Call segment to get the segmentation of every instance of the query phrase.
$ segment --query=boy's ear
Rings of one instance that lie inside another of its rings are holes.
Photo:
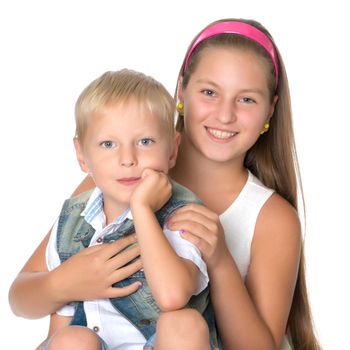
[[[80,143],[77,137],[74,137],[73,141],[76,153],[76,156],[81,169],[84,172],[89,173],[89,169],[85,161],[83,153],[81,147]]]
[[[181,141],[181,135],[180,133],[176,131],[175,138],[172,150],[170,154],[169,161],[169,169],[173,168],[175,166],[178,153],[179,146]]]

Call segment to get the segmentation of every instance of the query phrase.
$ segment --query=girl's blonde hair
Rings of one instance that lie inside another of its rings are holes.
[[[161,83],[157,81],[153,78],[142,73],[127,69],[123,69],[118,71],[108,71],[92,82],[82,91],[76,103],[75,108],[76,131],[75,136],[82,142],[83,142],[88,124],[90,119],[94,113],[108,105],[123,103],[131,100],[136,101],[149,110],[151,114],[157,117],[164,125],[169,137],[169,140],[173,140],[175,135],[174,121],[175,113],[175,103],[173,98]]]
[[[254,41],[245,37],[229,33],[209,37],[200,43],[193,52],[189,60],[185,71],[181,68],[179,75],[178,84],[175,94],[175,99],[178,100],[178,92],[180,81],[184,90],[187,86],[192,74],[195,70],[201,57],[204,53],[204,49],[214,47],[232,47],[250,51],[255,53],[259,59],[266,63],[268,74],[268,82],[271,104],[276,94],[278,98],[268,132],[264,133],[247,153],[245,158],[244,165],[267,186],[273,189],[290,203],[294,208],[298,210],[298,188],[303,202],[303,196],[298,163],[294,139],[290,95],[287,77],[282,58],[275,45],[279,63],[278,82],[276,82],[276,76],[274,67],[270,57],[264,48]],[[288,321],[288,333],[294,349],[316,350],[321,348],[314,334],[310,307],[308,300],[305,276],[305,267],[303,249],[302,249],[297,280]],[[274,42],[268,31],[259,23],[255,21],[238,19],[224,19],[211,23],[207,28],[218,22],[237,21],[252,25],[264,33]],[[178,131],[182,132],[184,128],[184,118],[178,115],[176,126]],[[190,49],[198,36],[192,42],[186,54],[184,62]]]

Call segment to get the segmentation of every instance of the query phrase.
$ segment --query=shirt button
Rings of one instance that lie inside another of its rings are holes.
[[[93,329],[93,331],[97,333],[99,331],[99,327],[98,326],[94,326]]]
[[[103,239],[101,237],[97,239],[96,242],[98,243],[102,243]]]

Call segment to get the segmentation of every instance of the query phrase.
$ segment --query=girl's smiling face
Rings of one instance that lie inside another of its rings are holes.
[[[186,88],[179,91],[179,99],[184,102],[184,131],[183,136],[188,144],[205,157],[214,161],[222,162],[239,161],[243,162],[246,152],[252,147],[260,135],[264,125],[272,115],[277,98],[271,103],[267,79],[268,75],[266,63],[258,58],[256,54],[250,51],[233,48],[215,47],[202,50],[196,69],[192,74]]]

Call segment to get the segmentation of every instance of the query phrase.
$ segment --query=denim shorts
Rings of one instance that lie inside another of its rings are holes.
[[[156,333],[149,338],[143,348],[145,350],[153,350],[156,338]],[[110,350],[110,349],[104,340],[96,334],[98,337],[100,341],[101,345],[101,350]],[[48,339],[43,345],[40,350],[48,350],[49,342],[50,344],[50,339]],[[210,344],[212,350],[215,350],[218,349],[211,344]]]
[[[101,350],[109,350],[109,347],[108,346],[103,339],[96,334],[99,339],[99,340],[101,344]],[[49,340],[48,338],[40,349],[41,350],[48,350],[49,348],[49,346],[51,338],[49,338]],[[76,326],[79,327],[81,326]]]
[[[156,333],[150,337],[147,342],[144,346],[143,350],[153,350],[156,338]],[[210,346],[211,350],[218,350],[220,349],[213,345],[212,340],[210,340]],[[105,350],[105,348],[102,349]]]
[[[143,350],[153,350],[155,342],[156,336],[156,334],[153,334],[148,340],[144,346]],[[101,337],[96,334],[101,344],[101,350],[110,350],[110,349],[107,344]],[[48,348],[50,341],[51,337],[50,339],[46,340],[42,347],[41,346],[40,350],[46,350],[50,349]],[[77,326],[75,327],[79,327],[81,326]]]

